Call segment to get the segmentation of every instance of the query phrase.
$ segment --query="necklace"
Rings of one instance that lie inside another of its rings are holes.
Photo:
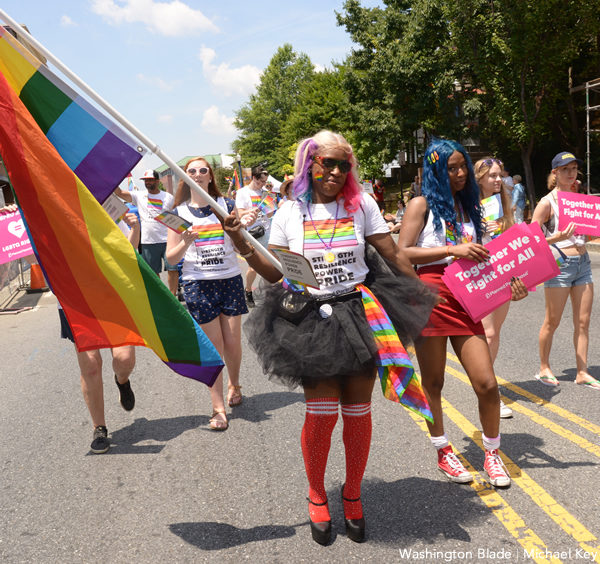
[[[338,218],[339,204],[339,200],[336,204],[336,209],[334,225],[332,234],[330,238],[329,243],[325,243],[318,231],[313,219],[312,214],[310,208],[310,204],[307,204],[308,213],[311,221],[312,226],[318,238],[321,242],[327,251],[324,255],[325,262],[331,263],[335,261],[335,255],[332,251],[332,242],[335,236]]]

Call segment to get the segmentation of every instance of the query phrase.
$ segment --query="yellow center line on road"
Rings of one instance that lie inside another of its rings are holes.
[[[514,410],[527,416],[535,422],[561,437],[566,439],[590,453],[600,458],[600,446],[593,443],[543,416],[538,414],[516,402],[514,402],[505,396],[501,396],[501,399]],[[454,376],[458,379],[470,386],[470,381],[466,374],[446,365],[446,372]]]
[[[594,556],[596,562],[600,563],[600,544],[591,545],[587,544],[598,540],[596,536],[592,533],[525,472],[508,457],[504,453],[500,452],[501,457],[511,476],[512,482],[531,498],[534,503],[544,511],[557,525],[577,542],[580,548]],[[442,403],[444,412],[457,426],[483,450],[484,449],[481,438],[481,432],[448,401],[443,398]]]
[[[470,464],[457,449],[453,449],[469,472],[473,474],[474,480],[470,486],[495,516],[528,554],[532,554],[532,559],[539,564],[551,562],[555,564],[563,562],[555,557],[548,559],[542,556],[549,553],[547,546],[526,524],[524,520],[480,474]],[[425,433],[429,434],[425,421],[419,416],[411,411],[406,410],[415,422]]]
[[[571,422],[595,434],[600,436],[600,425],[595,424],[565,409],[539,397],[532,393],[502,378],[497,376],[498,383],[517,394],[523,396],[533,403],[538,405]],[[448,352],[446,357],[460,366],[460,362],[456,356]],[[510,406],[515,407],[514,404]]]

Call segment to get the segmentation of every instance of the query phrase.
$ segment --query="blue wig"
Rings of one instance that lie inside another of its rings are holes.
[[[455,209],[447,167],[448,160],[455,151],[462,154],[468,167],[468,177],[465,187],[456,194],[463,209],[473,222],[478,241],[480,241],[483,233],[482,227],[480,202],[478,185],[475,178],[473,166],[470,158],[463,146],[455,141],[440,139],[434,139],[426,149],[423,166],[422,194],[426,199],[433,216],[434,231],[442,230],[441,219],[453,225],[457,233],[461,233],[459,222]]]

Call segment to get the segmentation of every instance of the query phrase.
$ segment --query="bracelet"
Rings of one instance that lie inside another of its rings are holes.
[[[251,245],[250,246],[250,251],[245,254],[240,254],[241,258],[247,259],[253,255],[254,255],[255,251],[255,247]]]

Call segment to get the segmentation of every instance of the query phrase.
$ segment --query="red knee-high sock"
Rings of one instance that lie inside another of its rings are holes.
[[[344,424],[343,433],[343,441],[345,446],[346,462],[346,479],[343,494],[344,498],[351,500],[361,498],[361,484],[369,454],[372,430],[371,409],[371,402],[367,403],[342,404],[342,415]],[[344,514],[347,519],[360,519],[363,515],[361,501],[351,502],[344,501]]]
[[[327,501],[327,496],[324,485],[324,477],[331,440],[331,435],[336,424],[338,416],[338,406],[339,400],[335,398],[318,398],[306,401],[306,409],[305,422],[302,430],[301,441],[303,455],[309,486],[309,499],[316,503],[322,503]],[[330,517],[327,505],[319,506],[309,504],[310,519],[315,522],[328,521]]]

